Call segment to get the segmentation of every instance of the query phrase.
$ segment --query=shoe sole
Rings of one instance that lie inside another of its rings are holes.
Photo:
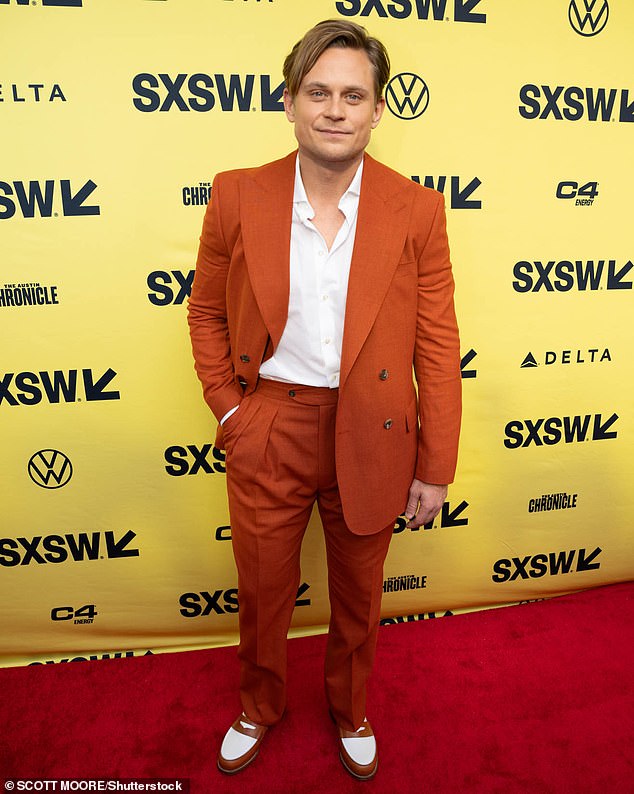
[[[223,774],[230,775],[236,774],[244,769],[254,761],[257,757],[259,753],[259,747],[258,749],[251,758],[248,759],[245,763],[240,766],[236,768],[231,769],[227,769],[222,766],[219,759],[217,761],[217,767]]]
[[[347,764],[341,751],[339,755],[342,764],[348,773],[356,779],[362,781],[369,780],[373,778],[376,774],[378,769],[378,759],[374,770],[369,774],[364,776],[360,775],[352,770]]]

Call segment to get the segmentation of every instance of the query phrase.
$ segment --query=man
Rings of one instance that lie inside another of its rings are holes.
[[[389,59],[382,44],[353,22],[328,20],[310,29],[285,60],[285,114],[294,127],[299,150],[266,166],[218,174],[204,222],[189,311],[194,358],[206,401],[221,424],[216,444],[227,449],[227,481],[233,545],[238,573],[242,715],[228,728],[217,760],[225,773],[238,772],[255,758],[266,730],[282,718],[286,703],[286,639],[300,577],[300,544],[315,500],[318,504],[325,535],[331,615],[325,664],[325,688],[331,716],[338,727],[340,760],[352,775],[363,780],[375,775],[378,759],[375,737],[366,716],[366,684],[373,662],[379,621],[384,562],[396,517],[405,510],[411,528],[431,520],[442,506],[455,469],[460,418],[459,342],[453,306],[453,286],[442,196],[399,175],[363,153],[384,109],[383,89],[389,77]]]

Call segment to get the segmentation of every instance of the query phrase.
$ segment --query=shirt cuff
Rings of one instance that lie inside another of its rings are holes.
[[[233,408],[226,413],[220,420],[219,424],[222,426],[226,420],[238,410],[239,406],[239,404]]]

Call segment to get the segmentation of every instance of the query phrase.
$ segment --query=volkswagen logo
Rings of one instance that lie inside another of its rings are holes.
[[[429,101],[429,91],[427,85],[418,75],[406,72],[395,75],[386,86],[385,97],[388,109],[396,116],[401,119],[410,120],[420,117],[428,107]]]
[[[609,15],[609,6],[607,0],[571,0],[568,13],[571,26],[578,34],[588,37],[594,36],[601,32],[605,27],[607,23]]]
[[[73,470],[71,461],[64,453],[51,449],[45,449],[37,452],[31,457],[28,463],[28,472],[31,479],[38,486],[49,489],[54,489],[62,487],[68,483],[72,476]]]

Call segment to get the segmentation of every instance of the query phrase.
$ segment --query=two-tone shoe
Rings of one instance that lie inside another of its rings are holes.
[[[375,776],[378,766],[378,756],[375,736],[368,721],[365,718],[360,728],[353,732],[338,726],[340,758],[345,769],[355,778],[361,780],[367,780]]]
[[[225,735],[217,759],[217,765],[220,771],[227,774],[234,774],[242,770],[254,760],[259,751],[261,743],[268,728],[253,722],[243,714],[234,722]]]

